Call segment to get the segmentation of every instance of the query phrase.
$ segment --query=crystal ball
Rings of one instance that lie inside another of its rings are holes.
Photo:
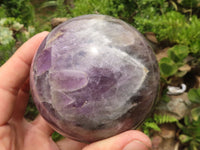
[[[42,116],[49,124],[53,128],[59,133],[72,139],[83,142],[92,142],[113,136],[130,129],[135,129],[142,122],[152,109],[158,92],[159,82],[159,72],[157,60],[151,47],[142,35],[135,28],[121,20],[109,16],[101,15],[85,15],[70,19],[53,29],[43,41],[34,57],[30,73],[30,81],[32,96],[37,108]]]

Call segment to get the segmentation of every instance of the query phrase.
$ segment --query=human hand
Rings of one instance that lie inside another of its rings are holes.
[[[29,40],[20,47],[15,53],[5,64],[0,67],[0,146],[1,150],[82,150],[145,150],[149,150],[151,147],[151,141],[146,135],[139,131],[134,130],[128,131],[107,139],[89,144],[82,143],[66,138],[61,140],[56,143],[51,139],[51,136],[54,131],[53,130],[40,115],[33,121],[29,122],[24,119],[24,114],[25,110],[29,97],[29,73],[32,59],[36,51],[44,38],[47,36],[48,32],[43,32],[36,35]]]

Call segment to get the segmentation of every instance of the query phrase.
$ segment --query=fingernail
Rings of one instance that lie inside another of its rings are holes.
[[[136,140],[135,140],[131,142],[126,145],[123,150],[150,150],[147,146],[140,141]]]

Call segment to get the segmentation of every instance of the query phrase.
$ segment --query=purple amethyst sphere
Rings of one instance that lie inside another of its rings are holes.
[[[110,137],[132,128],[136,128],[145,118],[152,108],[158,92],[159,82],[159,72],[156,58],[152,49],[144,38],[135,28],[120,20],[109,16],[101,15],[85,15],[68,20],[57,27],[45,38],[40,46],[34,58],[30,74],[31,89],[34,101],[39,111],[44,118],[55,130],[63,135],[78,141],[91,142]]]

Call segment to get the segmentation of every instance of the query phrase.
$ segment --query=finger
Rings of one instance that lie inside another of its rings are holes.
[[[20,89],[18,93],[18,94],[15,107],[14,110],[13,117],[11,117],[15,120],[21,121],[23,119],[26,108],[29,98],[30,94],[29,96],[29,81],[28,79]]]
[[[15,53],[0,69],[0,81],[1,79],[0,86],[0,125],[2,125],[8,122],[8,121],[11,117],[14,109],[15,103],[16,97],[17,99],[18,92],[21,86],[26,80],[28,78],[30,67],[34,54],[38,48],[44,38],[47,36],[48,32],[43,32],[41,33],[36,35],[29,40],[20,47]]]
[[[132,130],[128,131],[113,137],[100,141],[90,144],[84,148],[82,149],[85,150],[121,150],[150,150],[151,148],[151,142],[149,138],[143,133],[139,131],[135,130]]]
[[[83,150],[81,149],[87,145],[85,143],[81,143],[67,138],[63,139],[57,142],[57,144],[60,150]]]
[[[52,135],[54,131],[47,122],[43,119],[41,115],[38,115],[37,117],[32,123],[34,126],[36,128],[43,132],[45,134],[49,136],[51,136]]]

